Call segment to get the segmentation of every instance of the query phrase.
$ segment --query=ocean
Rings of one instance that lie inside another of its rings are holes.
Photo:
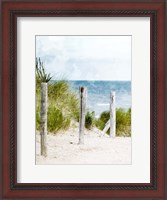
[[[110,95],[111,91],[115,91],[116,95],[116,107],[118,108],[122,108],[127,109],[131,107],[131,81],[68,81],[74,91],[79,95],[79,87],[82,86],[87,87],[87,109],[91,111],[94,111],[97,118],[103,111],[105,111],[109,110],[110,100]]]

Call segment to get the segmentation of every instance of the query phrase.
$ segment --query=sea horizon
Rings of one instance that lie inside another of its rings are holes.
[[[87,109],[88,111],[95,112],[95,116],[98,117],[101,113],[105,111],[109,111],[110,101],[110,95],[111,91],[115,91],[116,97],[116,108],[122,108],[126,110],[130,108],[131,108],[131,81],[127,81],[121,80],[122,81],[116,80],[117,81],[109,80],[111,81],[103,80],[96,80],[98,81],[92,80],[64,80],[69,83],[72,89],[77,95],[79,98],[79,87],[83,86],[87,88]]]
[[[100,114],[105,111],[109,111],[110,101],[110,95],[111,91],[115,91],[116,97],[116,108],[122,108],[126,110],[130,108],[131,108],[131,81],[123,81],[125,80],[119,81],[114,81],[109,80],[111,81],[104,80],[106,81],[100,80],[95,81],[93,80],[68,80],[68,82],[71,86],[71,87],[77,94],[79,97],[79,86],[83,86],[87,88],[87,110],[94,112],[95,112],[96,117],[99,117]]]
[[[63,79],[51,79],[51,82],[62,80],[69,82],[68,81],[88,81],[88,82],[93,81],[97,81],[101,82],[99,81],[106,82],[131,82],[131,80],[86,80],[82,79],[84,80],[79,79],[79,80],[78,79],[74,80],[75,79],[71,80],[73,79],[69,79],[65,77],[61,78]]]

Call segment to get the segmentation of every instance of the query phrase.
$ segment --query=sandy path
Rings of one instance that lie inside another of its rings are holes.
[[[71,128],[63,133],[59,133],[55,135],[51,134],[48,135],[48,155],[46,158],[40,155],[40,136],[38,132],[36,135],[36,164],[131,164],[131,137],[121,137],[111,138],[107,135],[102,134],[97,128],[91,131],[86,130],[84,137],[84,145],[78,145],[78,127],[75,128]]]

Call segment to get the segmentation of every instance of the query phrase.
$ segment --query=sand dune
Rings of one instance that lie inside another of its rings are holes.
[[[131,164],[131,137],[119,137],[111,138],[107,135],[95,128],[92,130],[85,130],[84,139],[84,144],[78,146],[78,128],[77,126],[65,131],[55,134],[48,134],[48,156],[46,157],[40,156],[40,136],[39,131],[36,135],[36,164]]]

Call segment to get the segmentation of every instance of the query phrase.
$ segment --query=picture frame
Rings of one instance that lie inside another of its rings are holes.
[[[28,1],[10,2],[3,1],[2,4],[2,186],[2,199],[25,198],[50,198],[59,199],[68,198],[75,199],[110,198],[122,198],[161,199],[167,198],[165,191],[166,183],[165,172],[166,168],[165,135],[165,67],[165,2],[161,1],[129,2],[48,2]],[[150,47],[150,98],[151,96],[150,105],[150,152],[151,163],[150,170],[150,183],[17,183],[17,107],[17,46],[17,17],[54,17],[72,17],[121,17],[150,17],[150,28],[151,32]]]

